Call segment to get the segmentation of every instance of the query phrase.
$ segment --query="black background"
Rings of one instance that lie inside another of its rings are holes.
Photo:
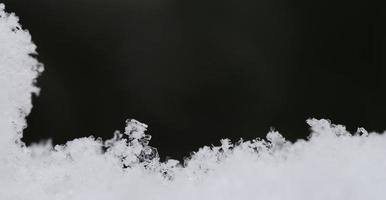
[[[153,137],[151,144],[159,149],[161,157],[169,156],[180,158],[204,145],[218,144],[219,139],[227,137],[234,140],[264,137],[270,127],[274,127],[291,140],[306,137],[309,133],[305,121],[308,117],[325,118],[346,125],[351,131],[362,125],[369,130],[382,131],[386,128],[386,115],[385,20],[382,8],[369,2],[338,1],[240,0],[197,0],[191,1],[165,0],[5,0],[6,10],[14,12],[20,17],[24,28],[30,31],[39,51],[38,59],[47,67],[38,84],[43,89],[40,96],[34,99],[34,108],[28,119],[29,125],[25,132],[24,140],[27,144],[51,137],[56,145],[77,137],[93,135],[97,137],[111,138],[115,129],[123,130],[125,118],[134,118],[149,125],[149,132]]]

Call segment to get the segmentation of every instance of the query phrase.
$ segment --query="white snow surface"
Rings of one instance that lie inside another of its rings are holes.
[[[160,162],[155,148],[148,145],[151,136],[145,134],[147,126],[135,120],[127,120],[124,133],[116,132],[110,140],[104,141],[90,137],[76,139],[65,144],[54,146],[48,143],[27,147],[20,141],[23,129],[26,125],[25,118],[32,108],[31,96],[39,91],[34,82],[42,70],[42,66],[33,56],[36,52],[29,33],[21,28],[15,15],[6,13],[3,4],[0,5],[0,200],[143,200],[173,199],[196,200],[256,199],[269,200],[362,200],[366,199],[377,200],[386,199],[386,134],[369,133],[361,127],[354,135],[347,132],[344,126],[331,124],[328,120],[307,119],[311,129],[310,138],[291,143],[276,131],[268,132],[266,140],[262,139],[232,143],[228,139],[221,140],[221,146],[202,147],[183,163],[171,159],[165,162]]]

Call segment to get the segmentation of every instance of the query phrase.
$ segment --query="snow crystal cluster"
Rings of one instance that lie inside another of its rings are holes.
[[[203,200],[248,199],[281,200],[285,199],[346,200],[364,199],[379,200],[386,198],[386,134],[368,133],[362,128],[353,134],[348,133],[344,126],[331,124],[328,120],[311,119],[306,121],[311,127],[311,133],[308,139],[291,143],[277,132],[272,131],[267,134],[267,140],[259,139],[234,143],[226,139],[222,140],[220,146],[203,147],[182,163],[172,159],[164,162],[159,161],[157,150],[149,145],[150,136],[145,134],[147,126],[135,120],[127,120],[124,133],[116,132],[110,140],[104,141],[90,137],[77,139],[62,145],[41,144],[27,147],[21,142],[22,130],[26,125],[25,118],[32,108],[31,95],[38,93],[38,88],[34,85],[36,77],[42,72],[42,66],[34,57],[36,52],[29,33],[21,28],[15,15],[6,13],[3,4],[0,5],[0,200],[82,200],[171,199],[199,199]]]
[[[0,3],[0,112],[0,129],[1,133],[0,150],[3,148],[12,148],[8,146],[11,142],[21,138],[21,133],[26,124],[25,121],[25,117],[30,111],[32,107],[31,99],[31,95],[38,92],[38,89],[33,84],[37,76],[42,70],[42,66],[31,56],[36,54],[35,50],[36,46],[32,43],[30,34],[26,31],[21,30],[21,27],[18,22],[18,18],[13,14],[8,14],[4,12],[4,5]]]

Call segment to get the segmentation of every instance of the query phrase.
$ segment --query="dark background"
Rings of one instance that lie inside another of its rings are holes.
[[[151,144],[159,149],[162,158],[169,156],[180,158],[204,145],[218,144],[219,139],[227,137],[234,140],[264,137],[270,127],[274,127],[291,140],[306,137],[309,132],[304,120],[310,117],[331,119],[335,123],[343,123],[354,132],[359,125],[371,131],[383,131],[386,127],[385,15],[382,8],[369,2],[338,1],[242,0],[196,0],[192,1],[166,0],[3,0],[7,10],[17,13],[24,27],[30,31],[38,47],[39,59],[47,67],[38,84],[43,89],[40,96],[34,99],[34,108],[28,119],[28,127],[25,132],[24,140],[27,144],[51,137],[56,145],[78,137],[93,135],[97,137],[111,138],[115,129],[123,130],[125,118],[134,118],[149,125],[149,132],[153,137]]]

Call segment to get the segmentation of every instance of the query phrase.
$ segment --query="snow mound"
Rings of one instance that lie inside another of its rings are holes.
[[[227,139],[221,140],[221,146],[202,147],[183,163],[171,159],[160,163],[157,150],[149,145],[151,137],[145,133],[148,126],[135,120],[127,120],[124,133],[117,131],[110,140],[105,141],[91,137],[75,139],[63,145],[53,145],[46,143],[27,147],[20,141],[22,130],[26,125],[25,118],[32,108],[31,96],[39,91],[35,84],[35,80],[42,70],[42,66],[34,57],[36,48],[29,33],[21,28],[15,15],[4,12],[4,5],[0,3],[0,183],[0,200],[82,200],[91,199],[95,200],[154,199],[200,199],[204,200],[249,199],[279,200],[288,199],[300,200],[305,199],[357,200],[370,199],[386,199],[386,134],[368,133],[363,127],[353,134],[347,132],[344,126],[331,124],[328,120],[308,119],[307,123],[311,126],[311,134],[307,140],[299,140],[294,143],[289,142],[278,132],[272,131],[267,134],[267,138],[233,143]]]

